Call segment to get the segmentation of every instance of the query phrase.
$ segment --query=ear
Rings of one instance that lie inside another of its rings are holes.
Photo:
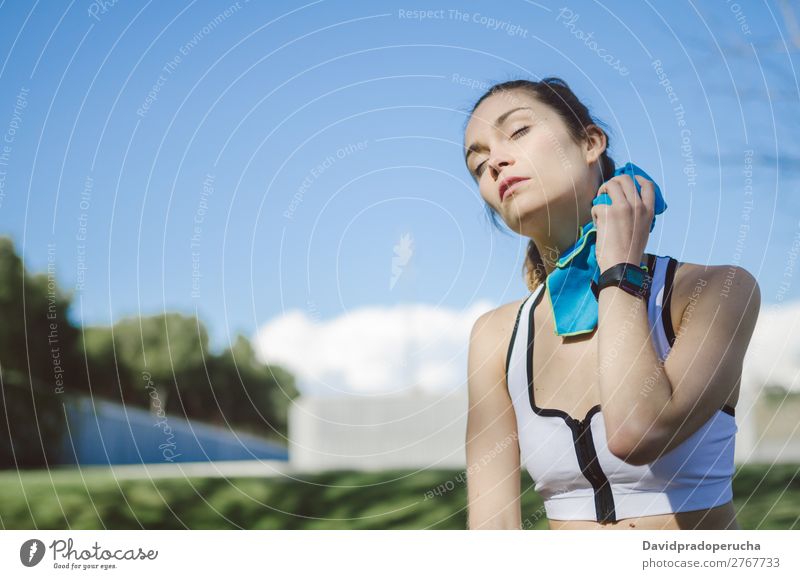
[[[604,131],[594,123],[586,127],[586,138],[584,142],[585,157],[588,164],[598,160],[606,149],[607,145],[607,138]]]

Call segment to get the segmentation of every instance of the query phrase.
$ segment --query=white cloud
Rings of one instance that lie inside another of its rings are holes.
[[[324,394],[349,393],[374,394],[401,391],[415,385],[426,391],[439,392],[464,386],[466,379],[467,350],[470,330],[478,316],[496,306],[485,300],[475,303],[463,311],[427,305],[401,305],[394,307],[362,307],[331,320],[315,322],[304,311],[292,310],[262,326],[253,341],[254,348],[263,362],[280,364],[297,376],[300,392],[308,394]]]
[[[478,316],[496,306],[487,301],[480,301],[463,311],[425,305],[402,305],[394,307],[363,307],[327,321],[315,322],[304,311],[292,310],[264,325],[253,340],[254,346],[262,361],[280,364],[296,375],[301,392],[309,394],[329,394],[346,393],[377,394],[404,390],[415,384],[428,391],[442,391],[462,387],[466,380],[467,347],[470,329]],[[791,304],[763,306],[745,361],[743,387],[759,390],[766,384],[780,384],[791,390],[800,391],[800,301]]]

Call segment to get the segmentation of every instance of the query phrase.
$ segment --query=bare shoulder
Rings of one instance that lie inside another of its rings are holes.
[[[485,332],[496,339],[506,337],[506,344],[510,339],[514,327],[522,304],[526,298],[522,298],[502,305],[484,313],[477,319],[473,327],[473,336],[480,332]]]
[[[470,349],[474,365],[481,366],[488,363],[496,372],[504,374],[506,358],[511,339],[521,307],[526,298],[522,298],[502,305],[484,313],[474,323],[470,337]]]
[[[756,278],[745,268],[735,265],[707,265],[688,262],[678,262],[673,280],[672,311],[673,328],[678,329],[687,306],[702,293],[709,291],[719,303],[730,302],[733,307],[741,310],[743,315],[748,311],[757,313],[760,308],[760,289]]]

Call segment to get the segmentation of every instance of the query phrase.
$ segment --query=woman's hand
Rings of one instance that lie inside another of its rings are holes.
[[[595,249],[596,259],[601,273],[607,269],[619,263],[626,262],[637,265],[641,263],[648,240],[655,209],[655,184],[639,175],[635,176],[641,187],[641,198],[634,183],[627,173],[612,178],[601,185],[597,194],[607,193],[611,199],[612,205],[602,204],[594,205],[591,210],[592,218],[597,229],[597,240]]]

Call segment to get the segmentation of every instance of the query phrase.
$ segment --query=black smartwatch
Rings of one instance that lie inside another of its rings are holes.
[[[646,299],[649,295],[649,291],[652,283],[652,276],[642,267],[629,263],[619,263],[602,272],[597,284],[592,283],[592,289],[596,297],[599,301],[599,294],[602,289],[609,286],[614,286],[619,287],[628,293],[635,296]]]

